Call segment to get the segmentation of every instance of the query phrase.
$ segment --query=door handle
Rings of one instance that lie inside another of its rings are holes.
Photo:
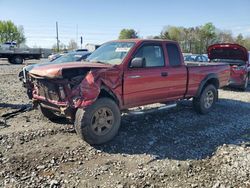
[[[167,77],[168,76],[168,72],[161,72],[161,76],[163,77]]]
[[[134,76],[130,76],[128,77],[133,79],[134,78],[140,78],[142,76],[136,75],[132,75]]]

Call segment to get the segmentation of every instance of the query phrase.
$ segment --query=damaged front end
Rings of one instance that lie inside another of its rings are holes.
[[[79,67],[75,68],[69,67],[71,68],[65,68],[57,69],[57,71],[51,71],[54,69],[50,69],[50,74],[43,73],[45,72],[39,69],[40,73],[36,70],[29,72],[28,91],[29,91],[28,95],[32,97],[34,107],[37,107],[39,105],[60,115],[74,120],[74,116],[76,109],[80,107],[83,108],[91,104],[95,101],[98,96],[100,92],[100,83],[98,80],[98,75],[102,72],[99,67]]]

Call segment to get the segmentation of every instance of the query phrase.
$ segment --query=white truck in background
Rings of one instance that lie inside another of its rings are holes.
[[[5,42],[7,43],[0,44],[0,58],[7,58],[10,64],[21,64],[25,61],[23,60],[32,59],[40,59],[42,56],[42,49],[40,48],[30,48],[26,47],[22,48],[18,48],[15,42]]]

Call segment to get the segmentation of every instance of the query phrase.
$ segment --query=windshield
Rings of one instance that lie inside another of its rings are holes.
[[[94,62],[104,63],[113,64],[121,64],[122,62],[122,61],[131,48],[133,47],[135,43],[133,42],[108,42],[110,43],[106,43],[101,46],[95,51],[87,58],[87,61]]]
[[[79,61],[81,59],[82,55],[83,54],[77,53],[69,53],[67,54],[66,54],[54,60],[53,63],[56,63],[69,62]]]

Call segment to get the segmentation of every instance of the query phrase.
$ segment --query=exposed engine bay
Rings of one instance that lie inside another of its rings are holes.
[[[32,99],[35,106],[40,105],[47,106],[45,107],[55,111],[60,112],[61,115],[71,116],[66,114],[75,108],[74,107],[79,99],[81,98],[80,87],[81,82],[82,82],[88,73],[90,73],[90,68],[71,68],[69,69],[63,69],[61,74],[61,78],[56,78],[52,79],[31,74],[28,75],[28,80],[27,84],[29,89],[28,90],[28,96]],[[53,105],[54,102],[58,105]]]

